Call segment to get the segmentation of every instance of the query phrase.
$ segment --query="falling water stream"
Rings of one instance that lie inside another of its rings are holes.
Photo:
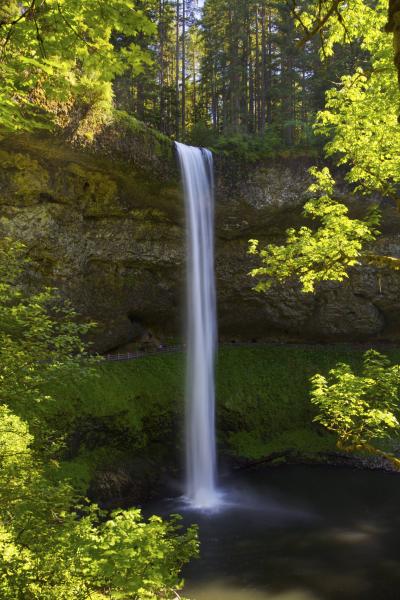
[[[187,332],[186,432],[186,498],[193,507],[201,509],[209,509],[215,507],[219,500],[216,484],[215,398],[214,366],[217,339],[216,330],[216,303],[214,261],[214,205],[213,160],[212,153],[208,150],[176,143],[182,175],[186,208],[187,232]]]

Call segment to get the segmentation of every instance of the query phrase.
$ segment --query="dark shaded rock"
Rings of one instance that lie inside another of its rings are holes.
[[[0,233],[23,240],[35,262],[36,272],[31,274],[33,279],[59,288],[83,316],[99,323],[94,340],[96,350],[102,351],[131,341],[137,334],[137,325],[170,334],[179,329],[180,310],[177,299],[182,295],[182,267],[184,259],[184,233],[182,203],[175,181],[169,182],[157,175],[153,178],[139,169],[93,156],[90,152],[72,149],[58,140],[38,140],[20,136],[3,140],[0,145]]]
[[[109,126],[86,148],[74,148],[57,138],[21,135],[0,139],[0,234],[24,240],[36,267],[29,276],[32,285],[45,284],[58,287],[84,317],[96,321],[98,326],[93,338],[95,349],[100,352],[145,339],[150,331],[159,343],[181,334],[184,306],[185,224],[183,204],[173,160],[172,143],[143,129],[131,130],[125,121],[119,128]],[[224,160],[216,160],[217,207],[216,222],[216,267],[221,338],[225,340],[290,341],[398,341],[400,337],[400,274],[386,269],[363,268],[354,270],[348,283],[322,285],[316,295],[303,294],[297,285],[275,286],[266,294],[255,294],[249,273],[255,259],[247,254],[248,240],[255,237],[265,243],[283,240],[285,228],[299,223],[309,181],[307,170],[312,162],[305,160],[271,160],[267,163],[244,168]],[[384,236],[376,243],[376,250],[400,257],[400,217],[392,204],[385,203]],[[355,214],[363,214],[365,203],[361,200],[351,205]]]
[[[164,485],[163,474],[165,467],[160,469],[160,461],[147,457],[139,457],[128,462],[118,464],[97,471],[89,486],[88,493],[89,498],[104,509],[110,510],[118,508],[127,508],[133,506],[139,506],[157,497]],[[147,455],[151,456],[150,450]]]

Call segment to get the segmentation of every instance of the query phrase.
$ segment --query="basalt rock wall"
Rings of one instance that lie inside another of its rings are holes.
[[[111,129],[86,148],[75,148],[56,137],[7,136],[0,139],[0,235],[23,240],[34,263],[26,282],[34,286],[44,284],[58,287],[80,313],[98,324],[93,336],[94,348],[101,352],[139,342],[166,342],[180,337],[184,318],[185,222],[183,203],[171,146],[166,142],[130,132],[119,133]],[[264,242],[282,240],[285,229],[299,223],[309,181],[307,170],[312,162],[302,159],[275,159],[251,167],[217,159],[216,265],[221,339],[229,341],[398,341],[400,334],[400,273],[372,268],[355,269],[346,284],[325,284],[316,295],[303,294],[296,285],[274,287],[266,294],[255,293],[249,273],[255,260],[247,254],[248,240],[255,237]],[[385,221],[383,237],[378,242],[376,250],[400,257],[400,221],[395,207],[384,203]],[[351,210],[362,212],[364,204],[361,199]]]

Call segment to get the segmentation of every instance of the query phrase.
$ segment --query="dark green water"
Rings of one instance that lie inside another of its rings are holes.
[[[184,593],[188,598],[200,600],[400,600],[400,475],[347,469],[296,466],[253,470],[226,484],[232,490],[227,498],[236,498],[237,504],[228,505],[222,510],[213,514],[200,514],[183,510],[179,503],[168,501],[151,507],[151,511],[166,514],[170,512],[183,512],[186,523],[196,522],[200,525],[201,558],[190,565],[185,571],[186,587]]]

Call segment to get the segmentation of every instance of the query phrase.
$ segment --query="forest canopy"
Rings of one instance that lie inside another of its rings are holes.
[[[312,128],[318,111],[324,107],[325,91],[337,88],[342,76],[352,77],[361,71],[368,80],[375,77],[386,88],[394,70],[392,40],[386,31],[393,31],[396,40],[396,15],[391,1],[389,15],[387,2],[382,0],[373,4],[359,0],[348,3],[336,0],[233,0],[206,0],[201,10],[195,0],[112,0],[107,2],[68,0],[6,0],[0,9],[0,119],[2,128],[12,130],[49,127],[49,120],[66,130],[71,138],[81,130],[86,135],[109,118],[113,109],[123,110],[170,136],[227,150],[241,138],[245,147],[259,155],[295,145],[309,147],[316,143]],[[377,54],[386,64],[376,65]],[[362,84],[361,78],[350,85]]]

